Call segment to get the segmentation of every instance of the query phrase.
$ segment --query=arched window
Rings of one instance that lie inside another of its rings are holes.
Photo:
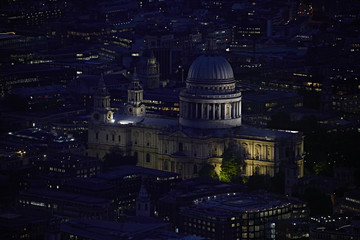
[[[255,159],[260,159],[261,149],[261,147],[258,143],[255,147]]]
[[[146,133],[145,137],[146,141],[146,146],[150,146],[151,138],[151,134],[150,133]]]
[[[148,152],[146,155],[146,162],[148,162],[149,164],[150,160],[150,154]]]

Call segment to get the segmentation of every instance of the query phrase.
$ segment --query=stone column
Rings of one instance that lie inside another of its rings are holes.
[[[234,115],[235,109],[235,107],[233,101],[231,104],[231,119],[234,119],[235,117],[235,113]]]
[[[238,102],[235,103],[236,109],[236,113],[235,117],[238,118]]]
[[[220,103],[219,106],[220,114],[219,119],[223,119],[222,115],[223,117],[223,103]]]
[[[207,115],[206,113],[206,119],[209,120],[210,112],[209,105],[210,104],[206,103],[206,111]]]
[[[194,116],[193,112],[194,113],[193,109],[194,111],[194,104],[192,103],[190,103],[190,119],[193,119],[194,118],[193,114]]]
[[[195,117],[195,103],[191,103],[191,119],[194,119]]]
[[[201,110],[201,114],[200,118],[203,119],[205,119],[204,114],[204,107],[203,103],[200,103]]]
[[[227,103],[229,104],[229,118],[227,119],[231,119],[232,113],[232,104],[231,103]]]
[[[220,121],[221,117],[221,105],[223,104],[220,103],[216,105],[218,105],[218,118]]]
[[[215,111],[216,111],[215,107],[215,103],[213,103],[212,106],[213,116],[213,120],[215,120]]]
[[[198,119],[199,118],[198,113],[198,103],[195,103],[195,112],[196,110],[195,118]]]
[[[233,103],[234,107],[234,118],[238,117],[237,116],[237,107],[236,102]]]

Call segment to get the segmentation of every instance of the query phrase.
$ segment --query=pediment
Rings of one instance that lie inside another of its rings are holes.
[[[182,131],[179,130],[179,131],[174,132],[169,135],[171,137],[188,137],[188,135],[187,135]]]

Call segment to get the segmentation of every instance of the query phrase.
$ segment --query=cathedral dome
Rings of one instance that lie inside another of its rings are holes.
[[[197,58],[192,64],[189,69],[188,75],[187,82],[191,83],[208,84],[222,84],[231,83],[235,82],[232,68],[230,64],[224,57],[215,55],[202,55]]]
[[[208,129],[225,128],[229,128],[241,126],[241,92],[236,89],[236,85],[232,68],[228,61],[224,57],[213,54],[207,54],[197,58],[190,67],[186,84],[186,88],[180,92],[180,111],[179,122],[182,126]]]

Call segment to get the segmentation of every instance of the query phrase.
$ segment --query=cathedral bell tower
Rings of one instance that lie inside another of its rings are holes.
[[[94,96],[94,110],[92,116],[92,121],[95,123],[108,123],[113,121],[113,113],[110,109],[110,95],[106,88],[103,76],[102,74],[98,84],[96,92]]]
[[[139,78],[141,81],[145,89],[154,89],[159,88],[160,80],[160,67],[158,62],[157,62],[153,51],[151,51],[151,55],[148,57],[141,57],[143,58],[139,65],[138,66],[138,72]]]
[[[135,70],[134,71],[132,81],[129,86],[128,89],[128,96],[127,103],[125,107],[125,111],[127,115],[138,116],[144,116],[145,114],[145,106],[143,103],[143,89],[140,83]]]

